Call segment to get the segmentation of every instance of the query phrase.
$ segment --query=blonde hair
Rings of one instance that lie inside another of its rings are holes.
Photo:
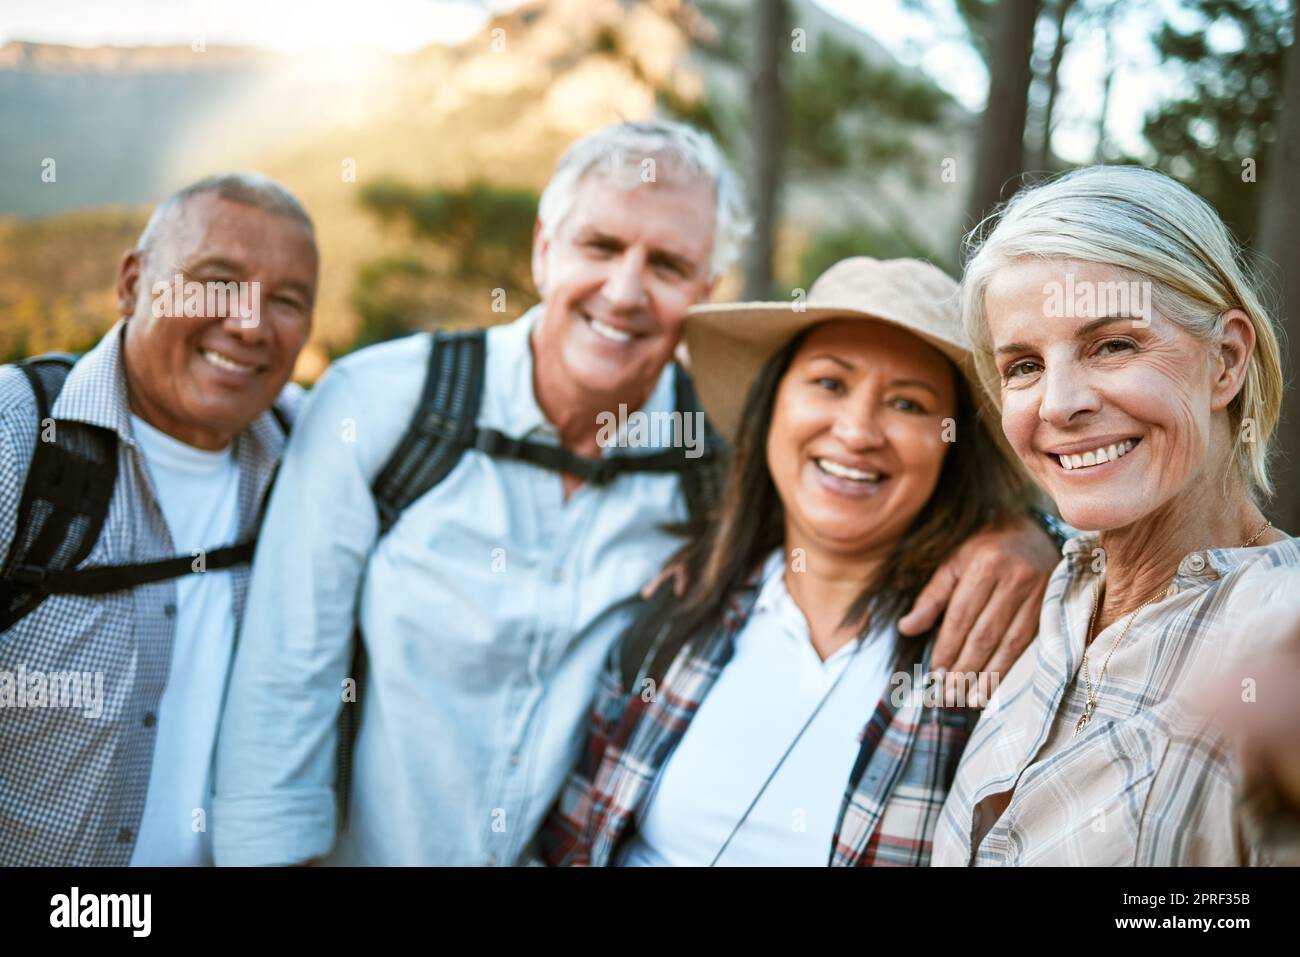
[[[1256,345],[1248,364],[1244,384],[1228,409],[1234,436],[1234,460],[1251,494],[1273,494],[1267,468],[1284,392],[1279,335],[1261,294],[1259,281],[1245,260],[1242,248],[1210,205],[1176,180],[1155,170],[1131,166],[1094,166],[1078,169],[1021,192],[977,226],[965,239],[966,263],[962,284],[963,321],[970,336],[980,377],[995,404],[1000,401],[999,377],[994,361],[984,302],[986,289],[994,273],[1018,259],[1067,259],[1111,267],[1151,283],[1153,307],[1200,341],[1210,343],[1222,334],[1222,316],[1231,309],[1242,309],[1255,330]],[[1243,424],[1251,423],[1253,441],[1242,441]]]

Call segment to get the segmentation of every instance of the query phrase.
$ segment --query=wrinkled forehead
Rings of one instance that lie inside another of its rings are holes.
[[[1051,339],[1074,336],[1079,329],[1106,319],[1130,320],[1141,328],[1170,325],[1159,309],[1162,297],[1159,284],[1135,272],[1106,264],[1060,259],[1019,259],[1005,264],[991,274],[983,293],[983,304],[990,338],[995,348],[1012,339]]]

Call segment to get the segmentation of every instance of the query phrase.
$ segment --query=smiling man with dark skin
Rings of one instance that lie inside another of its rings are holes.
[[[296,200],[277,184],[253,173],[203,179],[161,203],[120,267],[116,287],[120,321],[71,368],[49,361],[0,369],[0,610],[0,750],[0,865],[200,865],[212,861],[207,831],[211,759],[220,705],[247,584],[249,549],[226,548],[251,540],[301,392],[287,381],[309,332],[319,265],[312,224]],[[87,492],[69,502],[45,485],[32,461],[56,454],[65,475],[91,474]],[[112,494],[94,534],[94,492]],[[110,570],[93,588],[84,569]],[[85,546],[80,560],[65,562],[74,545]],[[61,537],[46,531],[71,518]],[[39,694],[57,683],[69,694]],[[87,460],[109,470],[85,473]],[[178,557],[167,569],[152,563]]]
[[[148,253],[134,249],[125,256],[118,278],[118,303],[123,315],[131,315],[124,332],[125,363],[131,410],[172,437],[203,450],[221,450],[230,444],[238,433],[273,404],[286,383],[310,329],[318,263],[311,225],[209,192],[201,192],[184,203],[147,238],[154,246]],[[258,317],[230,314],[220,323],[207,316],[155,315],[183,309],[153,309],[151,291],[169,291],[176,275],[191,283],[258,282]]]
[[[541,302],[511,322],[434,347],[424,334],[364,349],[335,364],[316,388],[294,431],[265,521],[218,743],[213,830],[218,865],[289,865],[327,858],[336,865],[504,865],[518,862],[572,765],[587,709],[607,654],[634,614],[637,594],[682,544],[667,527],[689,518],[688,468],[625,470],[598,481],[623,448],[602,444],[601,420],[628,410],[659,417],[678,415],[680,369],[673,360],[689,307],[707,299],[739,250],[744,218],[738,186],[709,137],[680,123],[621,123],[591,133],[567,150],[541,197],[532,253],[533,277]],[[924,632],[948,605],[950,658],[974,669],[1013,660],[1031,638],[1016,613],[1040,600],[1042,584],[1058,556],[1047,536],[1027,519],[1015,527],[984,531],[956,552],[918,604],[910,626]],[[457,446],[434,484],[425,483],[398,503],[375,497],[394,475],[434,474],[433,459],[394,462],[394,452],[436,436]],[[357,724],[347,788],[338,787],[338,720],[352,713]],[[433,410],[429,396],[478,397],[470,420]],[[647,455],[678,461],[681,444],[660,434]],[[480,341],[479,365],[441,358]],[[469,365],[473,375],[444,378]]]

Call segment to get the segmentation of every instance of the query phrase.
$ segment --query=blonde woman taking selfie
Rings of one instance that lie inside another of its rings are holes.
[[[1092,167],[1017,194],[969,260],[963,283],[964,317],[988,391],[1000,407],[1003,432],[1027,469],[1081,535],[1071,541],[1047,589],[1036,642],[1005,677],[971,737],[936,835],[934,863],[962,865],[1225,865],[1294,860],[1297,844],[1267,840],[1254,785],[1217,726],[1203,718],[1196,691],[1251,639],[1235,627],[1256,595],[1300,565],[1300,543],[1269,524],[1259,505],[1271,491],[1267,463],[1283,388],[1277,335],[1228,231],[1211,207],[1168,176],[1136,167]]]

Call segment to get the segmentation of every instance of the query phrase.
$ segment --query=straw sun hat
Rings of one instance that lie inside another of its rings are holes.
[[[858,319],[883,321],[911,332],[951,359],[966,379],[995,442],[1002,443],[1000,420],[984,399],[976,374],[970,345],[961,323],[957,283],[936,266],[914,259],[877,260],[864,256],[839,261],[814,282],[804,302],[751,302],[701,305],[690,309],[684,330],[695,386],[712,424],[730,440],[734,440],[749,387],[763,366],[799,333],[814,325],[833,319]]]

